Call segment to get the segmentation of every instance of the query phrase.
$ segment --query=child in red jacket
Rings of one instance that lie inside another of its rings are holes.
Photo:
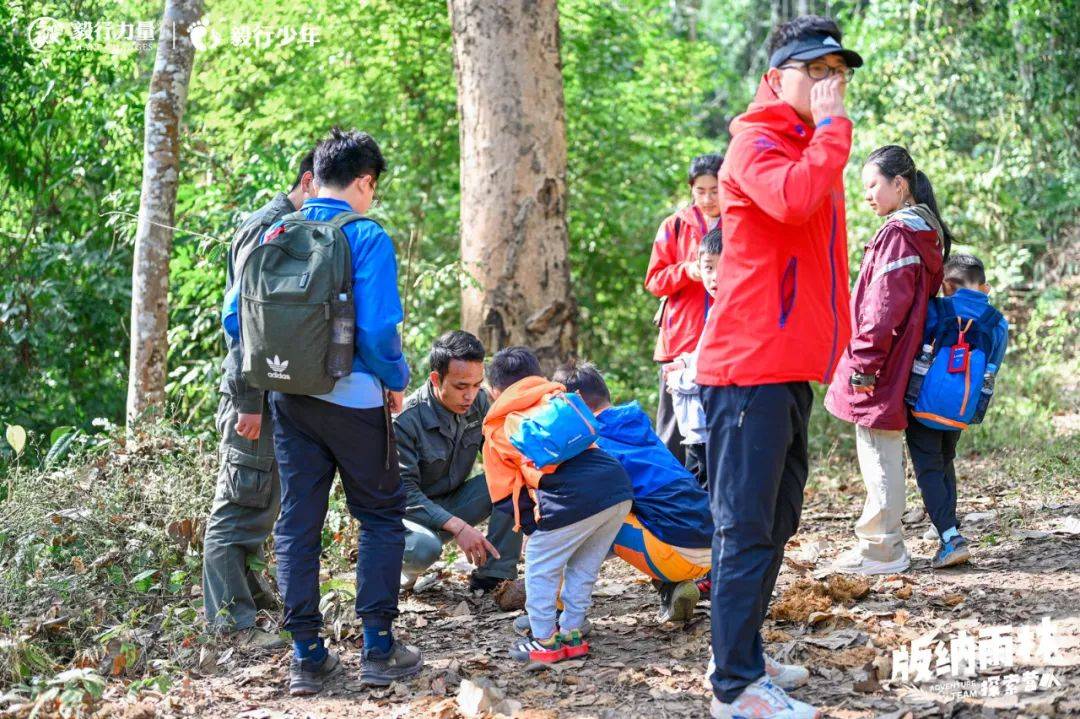
[[[941,220],[930,182],[903,147],[892,145],[877,149],[868,157],[862,172],[866,200],[877,215],[887,219],[867,247],[851,301],[852,337],[841,359],[825,400],[826,409],[839,418],[855,424],[859,462],[866,489],[865,508],[854,529],[859,543],[835,562],[836,571],[865,574],[889,574],[906,570],[911,562],[903,541],[901,521],[905,506],[904,433],[908,420],[904,397],[913,360],[921,344],[928,303],[941,287],[943,262],[951,242],[951,235]]]

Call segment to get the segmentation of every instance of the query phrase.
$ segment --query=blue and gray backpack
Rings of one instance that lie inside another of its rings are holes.
[[[934,429],[955,431],[965,429],[971,424],[981,424],[993,392],[993,375],[987,375],[987,363],[993,352],[994,331],[1003,318],[999,311],[990,306],[976,318],[957,314],[952,298],[947,297],[939,299],[941,311],[937,323],[927,341],[932,347],[932,360],[924,375],[919,374],[918,366],[912,373],[906,398],[914,417],[923,424]]]

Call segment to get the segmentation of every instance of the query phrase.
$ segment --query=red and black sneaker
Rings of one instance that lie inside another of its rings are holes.
[[[700,593],[703,598],[709,598],[711,591],[711,579],[707,576],[695,581],[696,585]]]
[[[518,641],[510,649],[510,657],[518,661],[540,663],[553,663],[567,659],[567,652],[560,635],[557,633],[547,640],[524,639]]]

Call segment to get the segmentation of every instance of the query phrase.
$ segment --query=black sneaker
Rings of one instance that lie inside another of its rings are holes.
[[[658,613],[658,619],[659,623],[672,622],[686,622],[693,617],[695,607],[700,598],[700,592],[695,582],[691,581],[685,581],[676,583],[662,583],[657,587],[661,601],[661,607]]]
[[[326,680],[338,672],[342,667],[336,654],[332,651],[328,651],[326,658],[319,664],[314,664],[308,660],[301,660],[293,656],[290,664],[289,677],[289,692],[291,696],[308,696],[317,694],[321,691]]]
[[[395,640],[389,652],[380,653],[373,649],[364,649],[360,680],[362,684],[372,686],[388,686],[393,682],[411,677],[419,673],[424,666],[422,652],[417,648]]]
[[[475,571],[470,575],[469,586],[470,592],[480,591],[484,593],[492,591],[506,580],[502,578],[483,576],[478,575]]]

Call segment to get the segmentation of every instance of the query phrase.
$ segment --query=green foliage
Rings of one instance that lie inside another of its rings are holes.
[[[141,106],[146,86],[131,60],[99,50],[71,45],[55,45],[39,53],[31,49],[23,31],[35,16],[90,17],[104,14],[112,3],[92,2],[78,4],[65,2],[5,3],[0,9],[6,39],[0,47],[0,192],[5,206],[0,216],[0,417],[40,431],[58,424],[87,426],[94,416],[121,417],[126,387],[126,329],[130,280],[130,252],[105,212],[138,207],[141,127]]]
[[[27,470],[9,477],[11,494],[0,509],[0,682],[26,684],[36,693],[52,691],[61,704],[94,696],[94,674],[61,675],[45,683],[33,680],[60,665],[95,666],[107,676],[159,676],[175,665],[198,658],[199,645],[185,640],[202,633],[193,588],[200,581],[202,519],[208,511],[216,457],[213,447],[170,430],[157,430],[125,440],[117,434],[93,442],[72,438],[68,456],[47,469]],[[72,432],[56,437],[60,443]]]
[[[223,346],[218,318],[224,277],[224,250],[238,221],[294,181],[296,162],[333,123],[364,128],[376,135],[390,163],[376,215],[397,243],[406,353],[419,377],[430,340],[459,321],[458,125],[449,22],[442,0],[334,2],[269,7],[257,0],[229,0],[211,5],[204,21],[225,43],[197,54],[183,129],[184,140],[171,275],[169,394],[171,416],[208,440]],[[94,418],[121,423],[125,395],[131,243],[138,208],[143,106],[154,50],[69,43],[31,50],[24,29],[37,15],[112,21],[148,19],[142,4],[54,1],[7,3],[0,12],[13,40],[0,46],[1,191],[7,207],[0,219],[0,422],[26,427],[30,436],[19,465],[34,466],[67,450],[46,437],[58,425],[91,433]],[[891,142],[905,143],[934,182],[938,199],[962,246],[983,256],[997,289],[1045,282],[1044,267],[1060,268],[1076,231],[1078,31],[1075,0],[957,3],[847,0],[827,4],[868,62],[857,74],[847,103],[856,122],[855,146],[847,180],[852,271],[856,271],[862,247],[880,223],[860,200],[859,163],[873,148]],[[571,267],[580,313],[580,353],[605,368],[617,397],[655,405],[652,316],[656,303],[641,286],[652,240],[659,221],[687,199],[684,172],[690,156],[725,147],[727,123],[749,102],[765,64],[764,43],[778,4],[761,0],[644,0],[640,2],[565,0],[560,5],[567,127]],[[269,48],[232,46],[230,30],[252,20],[272,29],[319,22],[317,44],[273,42]],[[825,421],[816,449],[847,452],[849,442]],[[0,467],[14,466],[15,452],[0,441]],[[1044,406],[1032,398],[1012,408],[1025,413]]]

